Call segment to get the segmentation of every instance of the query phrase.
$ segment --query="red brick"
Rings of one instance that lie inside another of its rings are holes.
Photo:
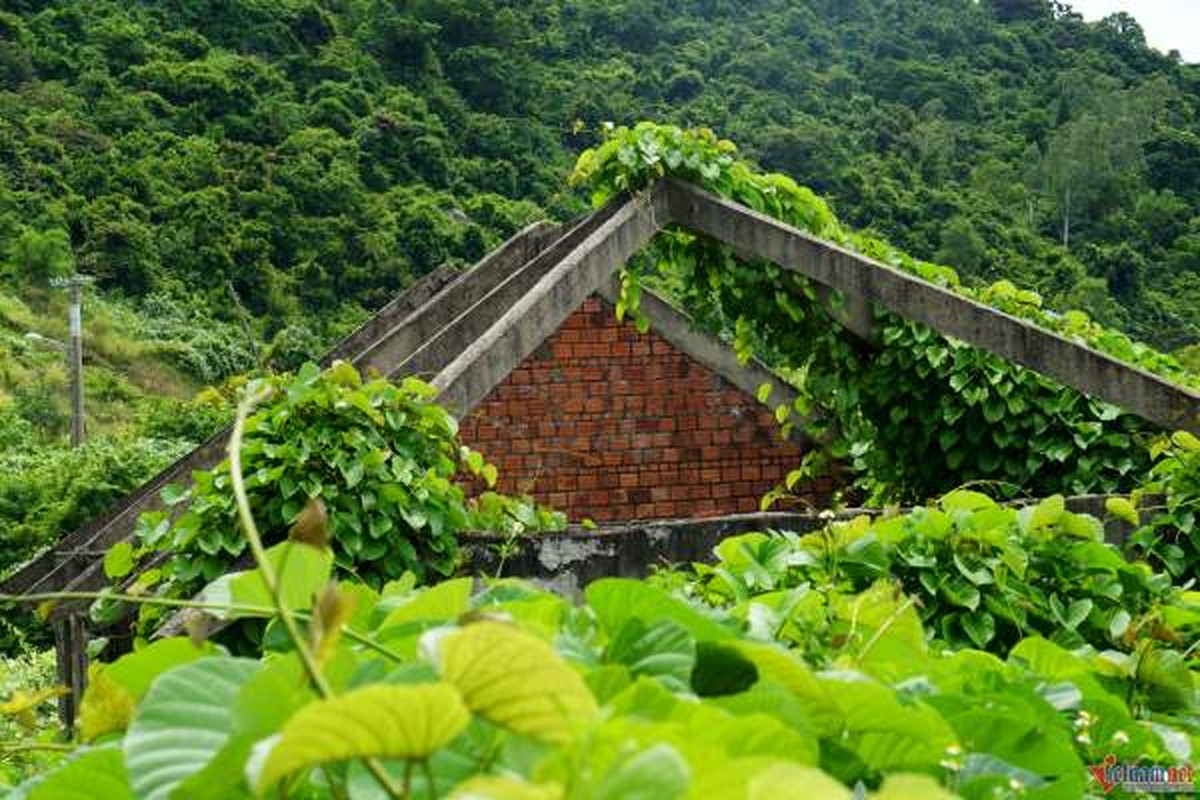
[[[799,447],[779,440],[778,429],[769,410],[656,335],[638,335],[630,324],[618,325],[611,308],[593,296],[523,364],[489,394],[461,426],[462,442],[479,447],[485,442],[501,472],[502,491],[533,491],[539,499],[563,507],[574,520],[583,517],[605,520],[677,515],[708,516],[757,508],[758,497],[801,459]],[[826,496],[833,486],[832,480],[797,490]]]

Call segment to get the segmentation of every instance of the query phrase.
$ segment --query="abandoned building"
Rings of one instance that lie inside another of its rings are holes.
[[[795,398],[791,389],[759,364],[740,365],[728,345],[693,328],[685,317],[652,293],[642,296],[651,331],[644,336],[614,318],[615,275],[666,224],[678,225],[729,244],[739,253],[763,258],[844,294],[847,302],[832,314],[848,331],[870,340],[873,306],[882,307],[1134,412],[1166,428],[1200,431],[1200,396],[1140,369],[906,273],[819,240],[776,220],[677,181],[663,181],[637,197],[625,197],[567,226],[538,223],[521,231],[467,272],[444,267],[425,276],[332,350],[326,360],[342,359],[392,377],[419,374],[439,389],[439,400],[460,418],[463,439],[498,465],[507,491],[526,492],[565,511],[575,520],[620,521],[690,517],[724,518],[757,509],[758,498],[798,464],[807,444],[801,431],[785,442],[769,409]],[[64,537],[56,547],[28,563],[3,584],[6,593],[96,590],[104,585],[103,555],[112,544],[131,538],[139,514],[160,505],[159,490],[168,483],[186,482],[192,470],[213,466],[225,456],[227,430],[177,462],[109,512]],[[87,605],[63,602],[53,612],[61,677],[77,699],[86,677]],[[798,488],[818,506],[834,487],[820,482]],[[726,525],[727,532],[745,524],[762,525],[762,519]],[[762,404],[756,398],[763,383],[771,387]]]

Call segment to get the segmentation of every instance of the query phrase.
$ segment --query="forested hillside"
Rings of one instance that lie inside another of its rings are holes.
[[[1191,795],[1200,730],[1200,443],[893,313],[877,313],[870,347],[848,335],[809,281],[685,231],[668,230],[624,273],[617,310],[639,324],[640,283],[665,290],[744,358],[758,354],[803,391],[774,410],[784,436],[797,423],[817,443],[763,502],[786,507],[797,482],[835,468],[851,487],[839,498],[881,510],[809,531],[748,532],[717,544],[714,564],[656,568],[647,581],[578,579],[582,543],[535,560],[584,597],[560,596],[509,576],[531,534],[553,536],[565,515],[496,491],[497,467],[467,445],[433,387],[304,363],[403,288],[441,264],[469,264],[534,218],[564,219],[669,175],[1184,385],[1200,388],[1200,67],[1150,49],[1130,16],[1091,24],[1053,0],[0,0],[0,578],[235,418],[226,461],[160,493],[166,505],[52,553],[55,592],[0,596],[0,788],[26,800],[189,796],[655,798],[1072,798],[1126,789],[1119,779],[1153,771],[1151,788]],[[88,442],[67,450],[66,300],[49,279],[79,270],[97,278],[83,311]],[[75,728],[50,721],[57,679],[81,692]],[[602,547],[623,570],[650,551],[611,530]],[[1104,520],[1069,510],[1065,494],[1108,494]],[[499,560],[491,577],[459,538],[483,530],[505,538],[470,542]],[[61,617],[57,663],[31,603]],[[112,583],[89,594],[79,569],[86,558]],[[155,634],[174,612],[187,637]],[[1120,547],[1105,541],[1117,519],[1131,531]],[[1180,356],[1169,359],[1110,327]]]
[[[1200,353],[1200,68],[1148,49],[1134,20],[1123,16],[1088,25],[1063,4],[1038,0],[629,0],[220,0],[117,1],[6,0],[0,13],[0,442],[0,514],[24,532],[11,538],[17,551],[77,524],[211,430],[222,415],[220,394],[189,404],[196,390],[258,367],[295,367],[415,278],[444,262],[470,263],[531,219],[581,214],[589,199],[565,181],[578,153],[598,142],[606,126],[647,118],[716,128],[765,169],[788,173],[826,197],[843,221],[985,284],[1003,277],[1043,293],[1050,308],[1080,308],[1197,366]],[[44,287],[47,278],[74,268],[99,279],[86,311],[89,429],[96,441],[69,470],[58,461],[66,427],[65,375],[54,354],[24,335],[65,335],[63,299]],[[35,468],[56,479],[30,481]]]
[[[1200,339],[1200,69],[1146,48],[1136,21],[1124,16],[1086,25],[1063,4],[1032,0],[862,0],[639,2],[458,0],[265,0],[142,2],[9,0],[0,21],[0,233],[11,273],[35,277],[55,250],[67,251],[105,287],[139,299],[166,293],[232,318],[231,290],[262,325],[267,342],[283,332],[315,350],[344,305],[375,306],[415,276],[448,259],[470,261],[532,216],[565,216],[582,207],[562,186],[575,152],[594,142],[598,124],[652,118],[713,126],[770,169],[785,171],[828,197],[843,220],[982,279],[1010,278],[1171,351]]]

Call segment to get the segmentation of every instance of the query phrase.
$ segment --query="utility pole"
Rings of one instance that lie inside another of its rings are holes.
[[[71,393],[71,446],[76,449],[84,443],[84,398],[82,365],[83,361],[82,338],[82,289],[95,280],[90,276],[77,274],[68,277],[51,279],[51,285],[57,288],[67,288],[70,292],[70,338],[67,356],[70,375]]]

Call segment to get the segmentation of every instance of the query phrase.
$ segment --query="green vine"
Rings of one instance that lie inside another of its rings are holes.
[[[339,362],[324,372],[309,363],[296,375],[271,378],[266,384],[272,395],[247,421],[242,455],[247,491],[268,543],[278,541],[303,526],[306,508],[328,516],[328,535],[340,571],[376,587],[410,572],[422,581],[453,574],[458,566],[458,535],[467,532],[532,533],[565,527],[565,515],[531,502],[492,491],[498,472],[481,454],[459,444],[454,416],[433,402],[435,389],[412,377],[396,385],[384,379],[364,381],[350,364]],[[173,596],[189,596],[236,565],[246,555],[247,541],[240,531],[229,460],[210,470],[196,471],[191,488],[166,487],[162,499],[183,513],[151,512],[139,518],[136,541],[117,544],[105,556],[105,573],[135,593],[153,591]],[[102,621],[120,613],[120,603],[97,603],[92,615]],[[129,586],[136,564],[147,563],[169,553],[163,564],[142,570]],[[488,489],[470,494],[470,481]]]
[[[1148,482],[1127,501],[1117,498],[1109,500],[1109,511],[1139,527],[1130,538],[1131,549],[1139,555],[1162,565],[1178,582],[1194,584],[1200,576],[1200,439],[1181,430],[1170,437],[1163,437],[1152,445],[1151,454],[1155,459]],[[1161,498],[1161,505],[1149,506],[1143,497]]]
[[[1133,488],[1152,464],[1147,447],[1157,430],[1144,420],[914,322],[877,309],[875,342],[860,342],[835,320],[843,299],[770,262],[739,258],[730,247],[676,228],[661,235],[648,252],[625,268],[625,286],[650,283],[678,297],[702,325],[729,336],[743,359],[753,353],[779,369],[803,376],[803,392],[824,418],[830,442],[828,456],[852,466],[871,500],[920,500],[972,480],[1020,485],[1033,494],[1111,492]],[[1173,359],[1093,322],[1082,311],[1059,314],[1044,308],[1040,297],[1004,281],[983,288],[964,287],[954,269],[910,257],[879,239],[844,228],[824,201],[787,176],[760,173],[738,156],[734,145],[709,131],[640,122],[636,127],[609,130],[600,146],[581,155],[572,182],[592,187],[592,202],[601,204],[620,191],[639,191],[664,176],[685,180],[814,234],[1075,339],[1183,385],[1200,386],[1200,380]],[[621,312],[636,315],[637,291],[625,289]],[[785,425],[792,421],[792,408],[777,414]],[[805,422],[821,434],[821,423]]]

